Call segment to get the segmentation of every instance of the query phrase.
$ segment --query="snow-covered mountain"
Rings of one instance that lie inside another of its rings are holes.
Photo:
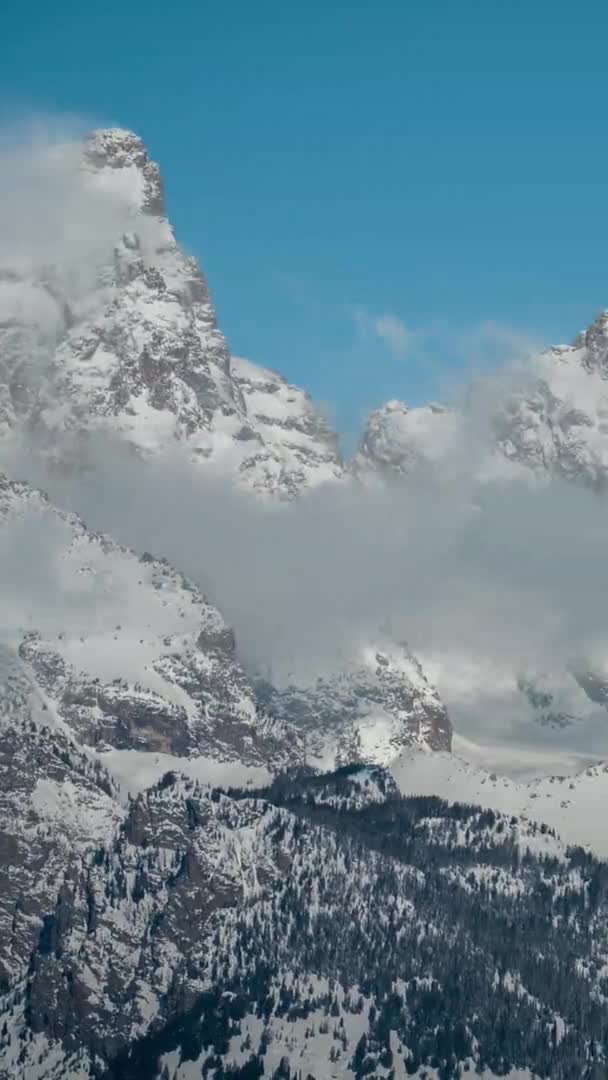
[[[20,582],[5,591],[4,635],[37,686],[50,713],[82,743],[96,748],[135,749],[184,756],[198,756],[278,769],[302,759],[302,749],[295,731],[260,711],[253,686],[238,660],[234,636],[222,617],[193,584],[166,563],[146,553],[140,556],[103,535],[89,532],[79,517],[56,510],[40,492],[0,476],[0,515],[5,541],[13,532],[18,545],[28,536],[40,537],[40,555],[48,559],[47,580],[32,583],[29,595]]]
[[[215,604],[146,538],[146,550],[135,551],[53,504],[33,486],[0,473],[0,773],[0,1080],[225,1080],[240,1077],[452,1080],[475,1069],[480,1076],[596,1080],[608,1070],[603,1020],[608,964],[608,871],[595,855],[608,856],[598,810],[608,793],[608,766],[527,783],[499,777],[452,755],[449,713],[414,655],[384,631],[315,661],[290,656],[263,679],[242,662],[236,637]],[[352,463],[342,462],[336,437],[307,395],[274,372],[232,355],[218,326],[204,276],[178,243],[166,218],[161,174],[136,135],[113,129],[93,134],[83,150],[57,149],[85,204],[99,207],[101,224],[83,274],[61,256],[0,266],[0,437],[6,462],[26,460],[12,451],[25,441],[58,476],[95,468],[97,436],[118,442],[154,468],[178,452],[191,470],[239,493],[244,517],[253,505],[279,509],[332,484],[356,498],[369,482],[434,477],[460,454],[468,418],[436,404],[413,410],[393,400],[371,415],[360,451]],[[487,457],[475,461],[472,488],[501,464],[603,486],[608,315],[572,346],[544,353],[493,413]],[[554,678],[512,672],[517,698],[545,724],[567,724],[589,705],[602,712],[608,698],[602,669]]]
[[[135,750],[160,755],[166,767],[168,755],[275,770],[301,762],[305,756],[329,764],[367,760],[386,764],[406,746],[414,744],[443,749],[449,748],[451,731],[447,713],[416,661],[403,646],[368,651],[337,674],[314,680],[305,688],[288,683],[279,689],[248,675],[239,660],[234,635],[218,611],[184,575],[148,553],[138,555],[104,535],[90,532],[78,516],[57,510],[40,491],[0,476],[0,508],[6,569],[17,575],[24,548],[26,582],[17,577],[5,588],[2,630],[4,641],[17,653],[53,715],[83,743],[103,752]],[[39,560],[39,578],[30,579],[29,559]],[[138,763],[123,755],[121,773],[129,762],[138,771]]]
[[[314,671],[294,682],[290,678],[274,684],[258,682],[258,692],[271,714],[294,724],[306,738],[306,759],[319,767],[330,768],[352,762],[388,763],[398,755],[404,746],[424,746],[434,750],[450,748],[451,726],[447,712],[437,693],[427,680],[419,663],[404,644],[396,644],[385,637],[363,647],[335,672],[319,676]]]
[[[524,487],[541,492],[550,481],[562,481],[603,494],[608,476],[608,312],[604,312],[570,345],[560,345],[528,358],[500,375],[480,380],[460,409],[433,405],[410,408],[402,402],[392,400],[371,414],[353,465],[360,478],[402,485],[429,483],[438,496],[461,490],[463,499],[483,509],[489,499],[508,498]],[[514,667],[506,656],[503,665],[495,657],[485,666],[483,658],[463,655],[455,645],[455,655],[439,654],[424,656],[424,662],[458,725],[464,711],[498,708],[500,692],[504,712],[556,731],[577,728],[582,745],[587,732],[596,746],[605,717],[606,660],[599,645],[592,655],[573,655],[564,667],[546,660],[537,671],[532,663]]]
[[[597,489],[605,488],[608,475],[608,397],[606,381],[608,377],[608,312],[602,312],[591,326],[577,337],[573,344],[550,349],[532,360],[529,383],[524,392],[517,392],[509,396],[496,417],[495,426],[498,446],[506,458],[537,470],[587,484]]]
[[[97,428],[118,432],[142,451],[159,452],[179,441],[194,460],[220,467],[248,488],[286,499],[325,482],[343,479],[351,472],[340,459],[336,437],[304,391],[290,385],[278,374],[231,355],[217,322],[204,277],[196,261],[182,250],[165,215],[162,178],[141,140],[130,131],[112,129],[95,132],[85,145],[83,158],[72,163],[73,147],[66,149],[67,160],[94,205],[112,209],[117,232],[95,251],[86,287],[76,293],[58,266],[0,266],[2,421],[6,430],[24,418],[47,434],[69,431],[86,435]],[[504,394],[493,419],[497,444],[506,458],[598,484],[605,470],[608,316],[605,312],[570,346],[559,346],[531,359],[512,394]],[[357,473],[372,467],[404,473],[423,463],[439,464],[448,458],[461,431],[463,416],[436,403],[414,409],[392,400],[371,414],[354,466]]]
[[[450,802],[472,803],[526,820],[543,822],[552,827],[566,843],[586,847],[604,859],[608,858],[608,837],[600,810],[608,797],[608,764],[602,763],[564,775],[549,775],[526,782],[516,780],[476,765],[461,754],[453,752],[432,753],[414,748],[404,751],[391,766],[391,771],[403,795],[436,795]]]
[[[117,231],[100,253],[85,295],[72,295],[57,267],[31,268],[26,276],[7,268],[0,281],[0,307],[5,310],[0,377],[5,428],[26,420],[51,443],[67,431],[74,437],[102,431],[118,434],[142,452],[159,453],[180,443],[193,461],[216,467],[247,488],[287,500],[305,489],[344,475],[335,437],[306,394],[275,373],[231,356],[217,324],[206,282],[196,261],[181,250],[165,215],[161,176],[138,136],[119,129],[95,132],[84,148],[84,160],[78,163],[80,182],[89,195],[93,213],[99,203],[114,208]],[[45,317],[47,354],[41,364],[41,344],[32,357],[32,341],[41,307]]]
[[[447,468],[455,451],[462,454],[463,444],[476,438],[473,467],[480,479],[495,475],[501,458],[534,471],[539,477],[550,475],[583,483],[597,489],[605,487],[608,470],[608,311],[604,311],[572,344],[552,347],[516,365],[482,402],[484,431],[470,431],[475,418],[464,409],[453,409],[437,404],[413,407],[394,399],[370,414],[355,462],[358,472],[379,471],[382,475],[411,474],[422,467]]]
[[[0,274],[0,309],[5,308],[0,366],[5,440],[9,443],[24,431],[59,471],[95,466],[95,457],[86,446],[96,434],[114,437],[153,461],[178,449],[188,461],[230,488],[285,503],[319,485],[348,480],[335,437],[307,394],[273,372],[231,355],[217,324],[206,283],[196,261],[183,252],[165,215],[161,174],[138,137],[122,129],[94,132],[73,168],[93,207],[111,205],[118,231],[105,246],[95,248],[86,289],[74,292],[60,264]],[[299,710],[311,750],[324,746],[323,760],[329,763],[373,751],[374,760],[386,761],[411,740],[429,740],[429,745],[449,747],[450,725],[444,710],[413,657],[389,641],[393,655],[386,665],[373,643],[359,656],[347,657],[343,669],[313,674],[306,684],[288,687],[287,694],[310,702],[307,714]],[[201,657],[190,641],[179,661],[167,655],[173,644],[153,658],[136,625],[126,647],[123,630],[113,632],[115,658],[106,669],[111,682],[127,678],[131,703],[139,693],[137,715],[155,714],[157,727],[163,710],[153,696],[171,684],[171,708],[163,707],[172,735],[120,739],[119,728],[133,725],[122,707],[122,722],[99,720],[98,709],[115,716],[120,689],[107,690],[103,701],[94,695],[92,707],[79,700],[71,709],[81,727],[96,727],[95,741],[105,738],[110,746],[184,752],[191,745],[204,752],[200,737],[192,743],[180,710],[191,710],[192,701],[179,698],[201,677]],[[255,706],[242,674],[226,684],[235,688],[226,712],[246,714],[250,723]],[[50,647],[31,638],[22,653],[41,673]],[[71,677],[48,661],[44,678],[62,680],[62,695]],[[272,701],[277,716],[289,713],[283,692]],[[146,679],[123,673],[128,654],[135,670],[147,669]],[[179,636],[182,626],[172,625],[164,636]],[[181,599],[170,609],[181,620]],[[32,349],[32,335],[40,337],[38,348]]]

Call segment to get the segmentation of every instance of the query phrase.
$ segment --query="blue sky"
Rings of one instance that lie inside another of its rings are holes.
[[[463,369],[498,362],[532,342],[567,341],[608,303],[607,230],[608,6],[603,2],[548,0],[422,0],[283,3],[129,0],[95,3],[37,0],[19,4],[10,2],[2,17],[0,104],[5,122],[31,112],[69,113],[138,130],[163,168],[171,217],[182,240],[203,261],[222,323],[234,351],[279,369],[328,404],[340,429],[351,437],[368,409],[395,395],[414,403],[441,396]]]

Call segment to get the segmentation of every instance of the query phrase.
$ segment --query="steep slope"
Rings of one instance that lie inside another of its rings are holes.
[[[330,430],[323,416],[313,406],[310,398],[304,391],[291,385],[278,373],[251,363],[243,358],[231,357],[231,373],[246,408],[248,423],[239,433],[239,439],[252,443],[251,452],[239,465],[240,473],[258,491],[273,490],[289,498],[323,483],[344,479],[344,470],[339,453],[337,436]]]
[[[3,522],[6,568],[24,556],[26,581],[17,578],[4,597],[3,633],[25,662],[58,715],[81,741],[102,751],[145,751],[159,755],[200,756],[217,761],[275,769],[299,760],[303,753],[326,767],[362,759],[385,764],[410,744],[448,750],[452,731],[445,708],[407,648],[384,640],[320,677],[313,669],[305,682],[288,679],[277,687],[249,678],[238,660],[234,636],[222,617],[193,584],[164,561],[145,553],[141,557],[103,535],[91,533],[77,516],[56,510],[40,492],[0,476],[0,518]],[[39,564],[40,580],[29,580],[28,557]]]
[[[122,815],[114,783],[98,761],[91,761],[55,723],[43,696],[36,689],[16,654],[6,646],[0,645],[0,877],[0,988],[3,992],[26,974],[32,950],[36,947],[46,914],[53,908],[56,896],[85,852],[106,842]]]
[[[237,657],[234,637],[221,616],[193,584],[166,563],[147,554],[140,557],[103,535],[90,533],[78,516],[57,511],[40,492],[0,477],[0,515],[6,559],[18,559],[22,548],[36,544],[29,557],[38,562],[38,580],[26,560],[25,573],[29,580],[6,586],[2,616],[3,634],[27,666],[54,714],[84,744],[99,748],[134,749],[180,755],[201,755],[218,760],[277,767],[293,762],[301,752],[293,731],[288,735],[286,725],[260,713],[254,691]]]

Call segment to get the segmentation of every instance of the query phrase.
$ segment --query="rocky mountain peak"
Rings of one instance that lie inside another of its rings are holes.
[[[141,138],[132,131],[116,128],[94,130],[86,140],[84,148],[84,157],[87,164],[102,173],[113,170],[122,181],[130,182],[137,196],[138,207],[146,213],[158,216],[164,216],[164,199],[163,184],[159,166],[149,158],[148,152]]]
[[[137,134],[120,129],[94,131],[84,144],[83,183],[95,213],[97,194],[117,236],[104,237],[103,252],[91,253],[92,266],[74,268],[78,278],[88,281],[88,294],[74,299],[62,293],[63,276],[46,268],[27,282],[17,278],[0,295],[0,423],[5,431],[23,425],[54,445],[94,431],[118,436],[144,455],[158,455],[180,446],[192,463],[216,469],[235,486],[287,502],[303,491],[346,476],[335,436],[307,394],[274,372],[232,355],[218,324],[205,279],[197,261],[182,250],[165,215],[161,174]],[[53,333],[45,333],[34,357],[32,326],[23,326],[23,297],[28,289],[34,293],[26,311],[39,312],[42,298],[53,314]],[[53,283],[52,296],[47,295],[49,273]],[[4,320],[5,300],[13,305]]]
[[[608,376],[608,310],[604,310],[596,318],[589,328],[581,332],[574,341],[573,348],[585,350],[581,358],[583,366],[588,370],[596,370]]]

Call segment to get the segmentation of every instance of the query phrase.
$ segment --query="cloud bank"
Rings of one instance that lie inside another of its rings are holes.
[[[602,583],[608,534],[608,506],[591,492],[561,483],[533,484],[515,478],[474,488],[465,476],[459,484],[437,476],[391,486],[362,488],[355,482],[318,491],[287,506],[269,506],[236,491],[175,454],[162,460],[141,462],[117,444],[103,440],[91,449],[95,468],[83,475],[47,475],[34,458],[22,470],[47,487],[59,504],[80,510],[90,527],[104,529],[124,543],[165,556],[199,583],[234,626],[244,662],[278,682],[303,681],[334,671],[370,639],[382,642],[383,634],[408,642],[446,699],[458,732],[475,740],[489,743],[514,740],[603,754],[608,752],[608,717],[602,706],[590,702],[569,672],[591,666],[598,672],[606,671],[608,640]],[[556,709],[580,718],[572,727],[557,732],[531,723],[531,711],[515,680],[521,674],[543,687],[550,678]]]

